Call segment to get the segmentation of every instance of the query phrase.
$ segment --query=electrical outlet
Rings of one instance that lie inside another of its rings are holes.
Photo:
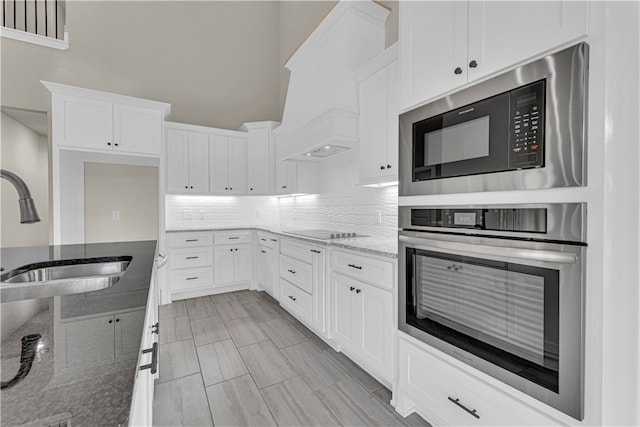
[[[113,211],[112,214],[112,219],[115,220],[120,220],[121,214],[120,216],[120,211]]]
[[[192,220],[193,218],[193,211],[191,210],[184,210],[183,213],[183,219],[186,220]]]
[[[375,210],[374,220],[374,224],[379,225],[382,223],[382,211],[380,210]]]

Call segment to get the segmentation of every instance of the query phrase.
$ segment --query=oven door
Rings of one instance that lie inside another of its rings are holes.
[[[584,246],[417,232],[401,231],[399,238],[399,329],[492,376],[578,419],[583,418],[583,256]]]

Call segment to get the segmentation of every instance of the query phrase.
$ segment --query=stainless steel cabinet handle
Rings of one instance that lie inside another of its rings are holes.
[[[476,410],[477,409],[470,409],[463,405],[458,398],[453,398],[449,396],[448,395],[448,400],[452,402],[458,406],[463,409],[476,418],[479,419],[480,417]]]
[[[200,257],[196,256],[192,256],[190,257],[186,257],[186,259],[197,259]]]
[[[195,280],[199,278],[200,277],[195,276],[197,277],[189,277],[185,279],[187,280]]]
[[[236,240],[241,238],[239,237],[235,236],[237,237],[230,237],[227,239],[232,240]]]
[[[362,266],[358,266],[353,264],[348,264],[349,267],[357,269],[362,270]]]
[[[151,364],[144,365],[140,366],[140,370],[150,369],[151,374],[155,374],[157,372],[158,350],[158,343],[154,342],[152,346],[152,348],[142,350],[142,353],[145,354],[151,352],[152,354],[152,360]]]
[[[268,240],[264,238],[260,238],[261,241],[265,241]]]
[[[279,241],[276,239],[270,239],[270,241],[275,242]]]
[[[195,242],[199,241],[199,239],[186,239],[185,242]]]
[[[287,271],[293,274],[296,274],[296,271],[289,269]]]
[[[314,253],[320,254],[321,252],[321,251],[313,249],[309,250]]]
[[[262,252],[263,254],[267,252],[263,250],[261,250],[261,254]]]
[[[296,301],[297,298],[294,297],[290,295],[288,296],[291,300]]]

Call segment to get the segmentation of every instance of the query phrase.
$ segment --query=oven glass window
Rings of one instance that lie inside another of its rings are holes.
[[[472,120],[429,132],[424,135],[424,165],[426,166],[442,164],[489,156],[489,142],[490,116],[487,115],[482,117]]]
[[[553,391],[558,392],[559,271],[553,269],[412,249],[408,249],[407,258],[411,272],[408,276],[407,291],[407,323],[544,387]]]

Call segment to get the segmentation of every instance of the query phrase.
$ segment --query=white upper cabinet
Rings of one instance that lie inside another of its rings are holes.
[[[298,166],[296,162],[290,161],[279,161],[277,165],[276,194],[291,194],[297,192],[297,170]]]
[[[54,121],[54,127],[62,125],[60,134],[61,138],[57,141],[59,145],[88,148],[89,149],[111,149],[113,142],[113,116],[111,103],[88,99],[73,97],[60,98],[58,105],[54,105],[54,120],[60,118],[62,122]]]
[[[137,154],[161,154],[162,128],[162,122],[163,118],[160,112],[161,111],[127,105],[114,104],[113,109],[114,122],[113,131],[113,146],[114,150]]]
[[[134,155],[153,156],[160,156],[162,152],[162,137],[163,121],[170,110],[170,105],[157,102],[46,82],[42,83],[52,92],[52,138],[54,147],[69,148],[93,151],[108,151]]]
[[[246,149],[246,137],[229,136],[222,134],[217,135],[210,135],[210,191],[215,194],[245,194],[247,182]]]
[[[373,59],[356,72],[356,78],[359,82],[359,97],[360,119],[359,131],[360,137],[360,184],[375,184],[379,183],[397,181],[398,171],[398,113],[399,109],[398,94],[399,73],[397,58],[397,45],[394,45]]]
[[[245,123],[240,129],[246,131],[248,136],[247,145],[247,195],[260,195],[273,194],[275,176],[275,160],[273,131],[279,124],[278,122],[268,121],[263,122]]]
[[[170,192],[184,192],[206,194],[209,190],[209,143],[207,134],[175,129],[167,129],[167,178],[168,182],[167,189]]]
[[[406,109],[415,106],[473,81],[508,68],[584,36],[588,30],[588,3],[584,1],[458,1],[452,2],[401,2],[399,12],[400,62],[401,73],[401,108]]]

